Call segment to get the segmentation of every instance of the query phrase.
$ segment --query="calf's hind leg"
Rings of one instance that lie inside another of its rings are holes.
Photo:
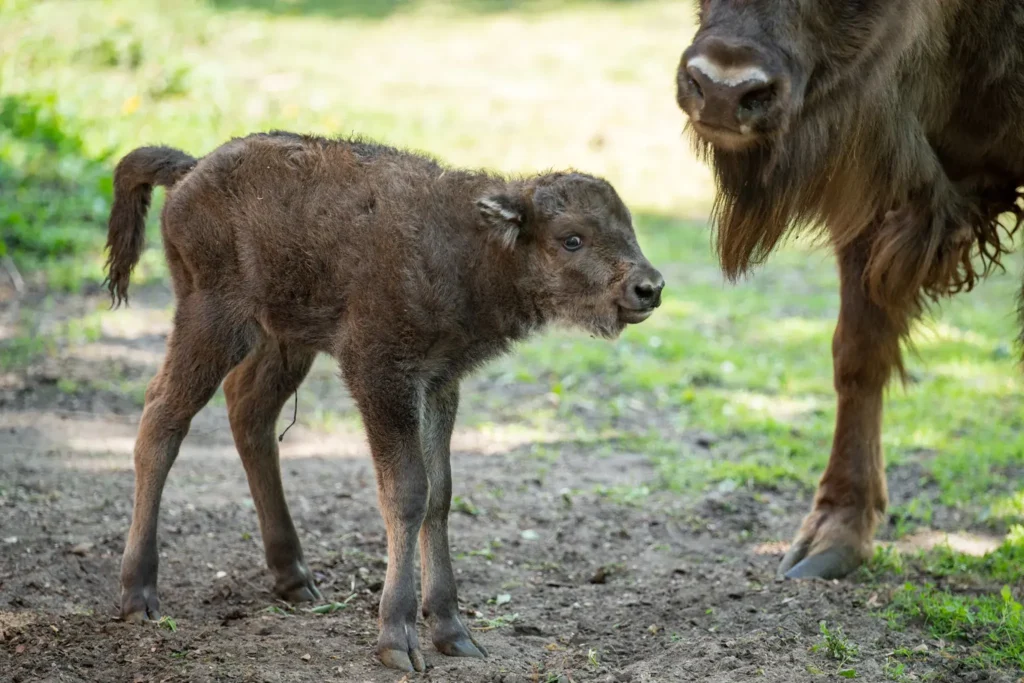
[[[486,657],[486,651],[473,637],[459,619],[456,582],[451,563],[448,534],[448,521],[452,492],[450,457],[450,444],[458,407],[459,395],[458,382],[451,382],[442,387],[429,389],[425,394],[421,434],[423,458],[429,484],[426,515],[419,533],[423,598],[422,615],[431,620],[431,634],[433,643],[440,652],[448,656]]]
[[[289,602],[315,601],[321,597],[303,557],[300,542],[291,519],[283,491],[275,426],[283,406],[305,378],[315,357],[315,351],[289,349],[266,336],[236,369],[227,376],[224,387],[232,433],[246,473],[258,518],[268,566],[275,577],[275,592]]]
[[[140,621],[159,618],[159,602],[157,592],[158,555],[157,526],[160,500],[167,476],[195,414],[207,403],[228,371],[245,356],[249,345],[244,329],[232,326],[213,300],[193,294],[182,299],[178,304],[163,366],[147,388],[144,408],[134,449],[135,481],[134,504],[131,524],[121,565],[121,614],[123,619]]]

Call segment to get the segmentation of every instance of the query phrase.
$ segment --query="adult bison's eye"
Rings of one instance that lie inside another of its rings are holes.
[[[570,235],[563,240],[563,247],[568,251],[573,252],[579,250],[583,245],[583,241],[581,237],[577,235]]]

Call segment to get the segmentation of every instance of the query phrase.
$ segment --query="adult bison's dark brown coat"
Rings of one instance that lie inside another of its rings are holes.
[[[969,289],[1000,260],[1022,218],[1021,187],[1024,182],[1024,0],[702,0],[699,4],[700,28],[678,67],[677,102],[689,116],[691,137],[714,171],[719,189],[714,212],[719,256],[726,274],[733,279],[767,256],[794,225],[821,229],[837,254],[841,280],[841,308],[833,342],[834,372],[838,411],[831,457],[813,505],[779,571],[793,577],[845,575],[869,554],[873,535],[886,507],[887,495],[880,441],[883,389],[893,370],[901,371],[900,340],[928,300]]]
[[[127,296],[130,272],[138,261],[153,184],[170,185],[161,230],[177,304],[166,359],[148,388],[135,450],[136,483],[133,516],[121,568],[121,613],[125,619],[157,619],[157,520],[161,490],[191,421],[223,381],[231,429],[247,475],[277,593],[290,601],[319,598],[283,495],[274,425],[284,403],[302,382],[318,352],[335,356],[363,418],[376,470],[380,504],[387,530],[389,562],[381,599],[378,656],[391,668],[424,670],[416,629],[417,603],[413,572],[418,537],[422,561],[422,613],[430,618],[432,641],[447,656],[483,656],[484,652],[461,622],[446,530],[451,497],[450,442],[459,400],[459,380],[471,369],[549,323],[564,323],[609,338],[649,316],[659,304],[664,280],[640,252],[627,208],[607,181],[580,173],[551,173],[518,179],[445,168],[431,159],[375,144],[275,133],[232,140],[199,161],[174,149],[151,147],[132,151],[117,166],[108,240],[110,293],[118,302]]]

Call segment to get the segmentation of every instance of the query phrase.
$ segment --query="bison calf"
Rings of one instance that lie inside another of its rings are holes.
[[[838,256],[841,303],[832,348],[838,405],[831,456],[811,509],[779,569],[787,576],[835,578],[848,573],[870,555],[875,529],[884,518],[887,496],[881,445],[883,390],[891,374],[902,372],[900,342],[928,301],[967,289],[999,263],[1024,215],[1024,2],[1019,0],[699,0],[700,28],[677,68],[677,102],[688,115],[696,147],[713,166],[719,191],[716,206],[718,252],[724,270],[733,279],[769,255],[796,224],[809,224],[823,232]]]
[[[519,179],[444,168],[432,160],[384,146],[275,132],[232,140],[199,161],[168,147],[140,147],[121,160],[115,172],[115,197],[109,225],[108,285],[115,304],[126,299],[130,273],[139,258],[153,184],[170,187],[162,218],[162,234],[177,304],[166,359],[148,388],[134,453],[136,474],[134,512],[121,568],[121,615],[128,620],[158,617],[156,528],[160,495],[190,421],[223,382],[232,432],[248,478],[277,595],[294,602],[319,599],[283,495],[274,425],[285,402],[303,380],[318,352],[335,357],[364,420],[377,477],[379,503],[386,526],[389,559],[380,607],[379,657],[389,668],[424,670],[417,637],[414,559],[418,535],[421,552],[423,615],[430,618],[432,642],[443,655],[480,657],[486,654],[459,619],[456,586],[449,553],[447,522],[451,496],[450,443],[462,375],[549,323],[567,323],[608,339],[648,317],[659,304],[664,281],[639,250],[628,210],[607,181],[579,173],[552,173]]]

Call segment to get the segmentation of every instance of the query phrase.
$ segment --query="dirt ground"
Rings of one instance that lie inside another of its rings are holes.
[[[380,667],[372,654],[376,633],[376,609],[385,570],[385,540],[367,447],[358,427],[341,425],[328,432],[303,427],[303,411],[281,445],[286,491],[309,562],[327,601],[345,605],[323,615],[275,602],[243,471],[233,448],[223,403],[214,402],[196,418],[165,492],[161,520],[161,607],[177,626],[131,625],[117,620],[118,568],[131,510],[133,437],[140,412],[137,394],[99,380],[115,376],[127,386],[144,386],[159,362],[167,329],[167,292],[156,289],[132,301],[138,325],[0,375],[0,681],[398,681],[404,676]],[[430,681],[838,681],[837,666],[816,650],[820,620],[839,624],[863,652],[855,664],[858,680],[885,681],[885,654],[900,646],[928,649],[927,634],[891,631],[874,612],[888,600],[884,590],[859,582],[777,582],[773,576],[786,540],[808,507],[811,492],[718,488],[696,497],[658,491],[637,502],[600,494],[600,487],[653,482],[656,473],[642,454],[614,447],[597,454],[577,442],[549,443],[540,469],[529,439],[512,430],[458,427],[452,464],[458,507],[451,520],[451,536],[465,617],[490,653],[488,660],[454,660],[435,653],[421,625],[428,673],[406,677]],[[972,671],[922,656],[935,681],[1009,681],[1016,677]],[[482,392],[533,391],[531,385],[505,386],[477,378],[464,387],[464,405]],[[53,316],[95,309],[97,298],[58,301]],[[685,457],[706,457],[701,436],[695,433]],[[329,367],[312,382],[333,378]],[[335,409],[352,411],[342,396]]]

